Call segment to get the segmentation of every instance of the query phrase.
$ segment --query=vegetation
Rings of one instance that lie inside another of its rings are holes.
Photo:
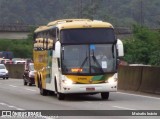
[[[155,28],[160,28],[160,0],[0,0],[0,24],[10,24],[14,23],[21,24],[37,25],[46,24],[51,21],[59,19],[74,18],[87,18],[101,20],[110,22],[116,27],[133,27],[134,34],[133,37],[124,40],[125,56],[125,60],[130,63],[140,63],[147,64],[156,65],[160,66],[160,31],[152,31],[148,29]],[[32,57],[32,44],[33,29],[28,38],[24,40],[12,40],[0,39],[0,51],[4,51],[9,50],[14,52],[15,57],[19,57],[28,58]],[[140,26],[136,25],[133,26],[133,24],[140,24]],[[146,27],[140,27],[144,25]]]
[[[32,56],[32,43],[30,42],[33,42],[28,39],[24,40],[25,39],[21,40],[14,40],[6,39],[8,40],[4,39],[1,39],[0,42],[0,51],[12,51],[14,53],[14,57],[21,58],[31,58]]]
[[[133,37],[132,37],[128,39],[124,40],[125,58],[125,60],[129,63],[144,64],[148,64],[153,65],[160,66],[160,31],[152,31],[145,27],[138,26],[134,26],[133,33],[134,33]]]
[[[19,40],[13,39],[0,39],[0,51],[12,51],[14,55],[15,58],[32,58],[33,40],[33,32],[35,28],[31,28],[30,30],[30,34],[29,34],[27,39],[17,39]]]
[[[101,20],[110,22],[115,26],[131,27],[133,24],[138,23],[153,28],[160,27],[160,6],[160,0],[0,0],[0,23],[3,24],[16,23],[23,24],[36,25],[45,24],[51,21],[59,19],[72,18],[88,18]]]

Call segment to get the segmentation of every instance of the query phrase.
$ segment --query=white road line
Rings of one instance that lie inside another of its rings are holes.
[[[14,88],[18,86],[13,85],[9,85],[10,87],[14,87]]]
[[[84,102],[91,103],[93,102],[87,101]]]
[[[123,107],[117,106],[113,106],[113,107],[122,109],[129,110],[135,110],[135,109]]]
[[[156,99],[160,100],[160,98],[156,97],[147,96],[135,94],[124,93],[120,92],[116,92],[116,93],[128,95],[140,97],[151,98],[152,99]]]
[[[17,110],[26,110],[12,105],[9,105],[5,103],[0,103],[0,105],[6,106],[10,108],[13,108]]]
[[[17,107],[8,105],[8,107],[12,108],[16,108]]]
[[[5,103],[0,103],[0,105],[5,105]]]
[[[36,92],[36,90],[28,89],[24,89],[26,90]]]
[[[15,108],[18,110],[24,110],[26,109],[19,108]]]

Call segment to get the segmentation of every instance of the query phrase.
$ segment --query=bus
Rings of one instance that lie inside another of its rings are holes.
[[[41,26],[36,29],[34,33],[34,44],[33,55],[34,67],[36,71],[35,76],[35,82],[36,86],[40,89],[40,94],[44,96],[50,92],[54,92],[59,100],[64,100],[67,94],[95,94],[100,93],[102,99],[108,99],[110,92],[117,92],[117,71],[118,57],[123,55],[123,45],[121,41],[116,39],[113,26],[110,23],[101,21],[86,19],[63,19],[51,22],[44,26]]]

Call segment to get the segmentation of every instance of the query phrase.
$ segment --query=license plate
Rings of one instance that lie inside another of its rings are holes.
[[[86,88],[86,91],[95,91],[95,88],[93,87],[90,87]]]

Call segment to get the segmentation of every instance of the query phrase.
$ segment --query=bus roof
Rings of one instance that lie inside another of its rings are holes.
[[[48,30],[54,27],[58,27],[61,31],[61,29],[66,29],[81,28],[113,28],[113,27],[110,23],[96,20],[84,19],[61,19],[63,20],[58,20],[50,22],[45,26],[41,26],[36,29],[35,32],[36,33],[42,31]]]

